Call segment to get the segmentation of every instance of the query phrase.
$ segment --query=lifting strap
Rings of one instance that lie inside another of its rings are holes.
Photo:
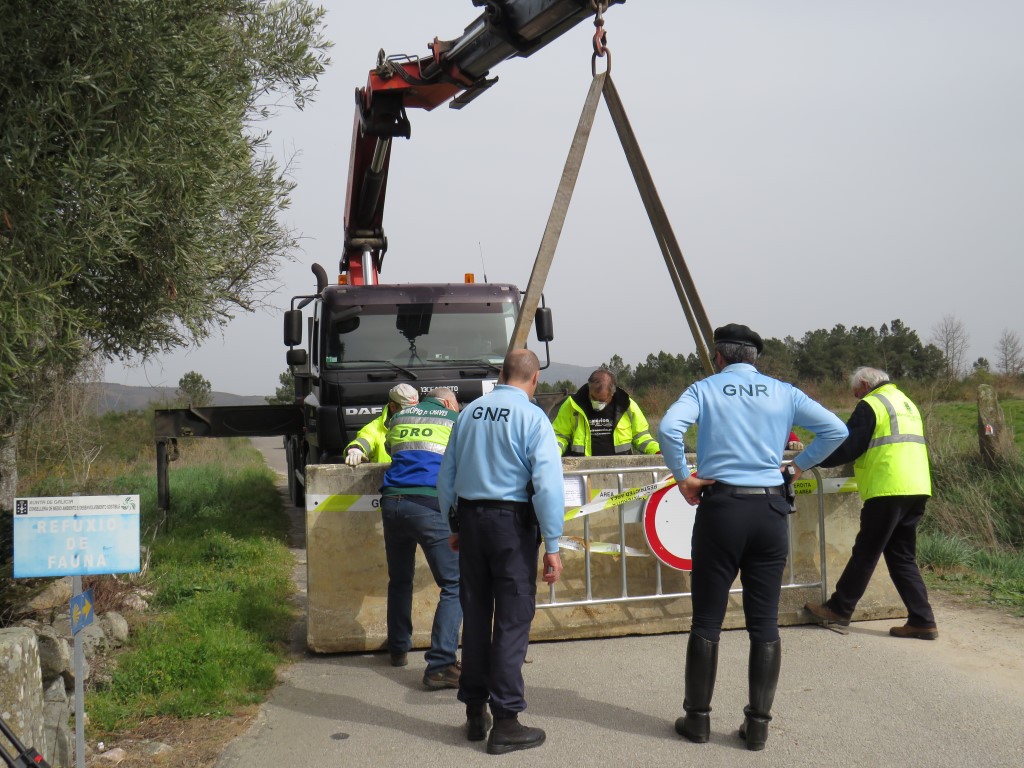
[[[525,348],[528,336],[551,265],[591,131],[599,99],[603,95],[652,226],[704,368],[709,375],[713,373],[713,335],[710,324],[654,183],[609,72],[594,75],[567,158],[514,330],[509,349]]]

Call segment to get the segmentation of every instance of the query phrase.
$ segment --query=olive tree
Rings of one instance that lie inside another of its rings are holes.
[[[22,414],[47,392],[47,383],[70,375],[92,353],[108,358],[149,355],[201,341],[238,311],[258,305],[280,260],[288,257],[296,239],[278,220],[277,213],[287,205],[291,184],[267,150],[267,135],[259,123],[283,105],[304,106],[326,64],[327,43],[320,31],[324,12],[303,0],[162,0],[156,3],[133,0],[15,0],[5,4],[0,31],[0,292],[0,488],[0,508],[9,507],[14,490],[13,440]]]

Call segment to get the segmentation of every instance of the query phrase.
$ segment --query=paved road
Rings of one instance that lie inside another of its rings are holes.
[[[845,636],[816,626],[783,628],[784,660],[768,746],[763,753],[748,753],[735,735],[746,699],[746,633],[734,630],[723,634],[710,744],[694,746],[675,735],[671,724],[681,712],[685,634],[532,644],[525,670],[529,706],[523,721],[546,728],[549,740],[542,748],[500,757],[486,755],[483,744],[464,741],[462,708],[453,691],[433,692],[421,688],[421,659],[414,653],[407,668],[392,669],[385,654],[303,655],[289,667],[250,731],[226,748],[215,768],[275,768],[295,764],[315,766],[493,766],[495,761],[516,765],[731,766],[886,766],[915,767],[974,766],[1018,768],[1024,764],[1024,621],[941,601],[936,607],[941,636],[936,642],[891,639],[886,633],[894,621],[856,623]],[[279,443],[260,443],[272,466],[279,465]]]

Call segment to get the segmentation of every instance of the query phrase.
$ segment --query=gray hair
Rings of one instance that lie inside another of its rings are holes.
[[[716,350],[722,357],[727,364],[742,363],[752,364],[756,361],[758,354],[756,348],[750,345],[727,342],[720,342],[715,345]]]
[[[458,400],[453,390],[447,387],[438,387],[428,391],[425,396],[426,397],[433,398],[449,404],[453,403],[457,406]]]
[[[884,371],[871,367],[863,366],[856,369],[850,377],[850,385],[852,389],[856,389],[860,384],[866,385],[870,390],[882,384],[890,381],[888,374]]]

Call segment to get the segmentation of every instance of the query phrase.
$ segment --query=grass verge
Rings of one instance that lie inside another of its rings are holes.
[[[109,682],[86,697],[91,729],[97,739],[137,727],[146,718],[168,716],[183,718],[232,714],[236,708],[262,700],[275,683],[275,670],[282,660],[294,614],[290,605],[292,557],[286,546],[287,522],[275,484],[275,479],[248,441],[203,441],[200,456],[171,471],[172,513],[169,530],[153,539],[147,580],[153,608],[134,628],[127,649],[119,654]]]

